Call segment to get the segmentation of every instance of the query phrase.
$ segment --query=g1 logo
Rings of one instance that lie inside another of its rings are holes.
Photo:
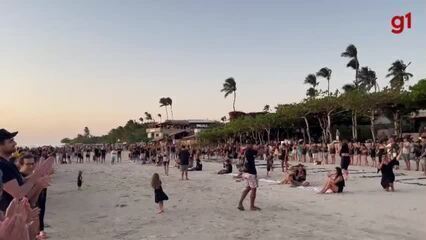
[[[411,16],[411,11],[404,16],[395,16],[391,19],[392,33],[397,34],[403,33],[405,25],[405,20],[407,20],[407,28],[410,29],[411,29],[411,25],[412,21]]]

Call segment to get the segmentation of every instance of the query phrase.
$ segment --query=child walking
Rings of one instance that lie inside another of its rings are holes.
[[[80,190],[83,182],[82,172],[81,169],[78,173],[78,177],[77,182],[78,190]]]
[[[163,201],[169,200],[168,199],[168,197],[164,192],[162,188],[162,184],[158,173],[154,173],[152,177],[151,186],[153,187],[155,194],[155,203],[158,203],[159,205],[159,210],[158,214],[160,214],[164,212],[164,208]]]

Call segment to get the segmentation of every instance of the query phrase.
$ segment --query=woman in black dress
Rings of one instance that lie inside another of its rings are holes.
[[[344,172],[345,179],[347,179],[349,174],[348,170],[349,164],[350,166],[351,160],[350,149],[348,143],[345,141],[343,141],[340,151],[341,163],[341,169],[343,169],[343,174]]]
[[[155,195],[155,203],[158,203],[159,205],[159,210],[158,214],[160,214],[164,212],[164,208],[163,201],[169,200],[168,199],[168,197],[164,192],[162,188],[162,183],[161,181],[158,173],[154,173],[152,177],[151,186],[153,187]]]
[[[382,162],[380,164],[378,168],[378,172],[381,171],[382,173],[381,186],[387,191],[394,191],[394,186],[395,176],[393,170],[394,166],[399,166],[399,162],[395,159],[389,160],[388,158],[384,158]]]

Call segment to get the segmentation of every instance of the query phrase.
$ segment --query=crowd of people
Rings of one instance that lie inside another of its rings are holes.
[[[325,182],[319,193],[342,193],[349,176],[348,169],[350,165],[375,167],[382,174],[381,185],[387,191],[395,191],[394,183],[395,179],[394,168],[399,166],[399,161],[404,161],[407,170],[426,171],[426,137],[415,140],[409,137],[398,139],[394,137],[375,142],[371,141],[361,142],[334,141],[328,144],[305,143],[301,140],[287,140],[262,144],[221,144],[214,146],[186,146],[168,143],[135,144],[127,145],[119,144],[75,145],[60,147],[18,148],[14,138],[18,132],[10,132],[4,129],[0,129],[0,170],[2,195],[0,202],[0,240],[31,239],[43,239],[47,238],[44,228],[44,217],[46,208],[47,190],[50,183],[54,164],[82,164],[86,163],[105,164],[115,164],[122,161],[122,154],[125,150],[129,152],[129,160],[139,164],[151,164],[164,167],[164,175],[169,176],[170,163],[181,171],[181,180],[189,180],[188,171],[203,171],[202,160],[216,159],[223,159],[223,168],[216,173],[220,175],[233,173],[233,164],[238,172],[236,178],[244,180],[246,184],[237,207],[241,210],[245,210],[243,203],[250,192],[250,210],[261,210],[255,205],[258,183],[258,176],[256,166],[256,160],[264,160],[266,164],[266,174],[268,178],[276,166],[273,162],[278,162],[279,170],[284,173],[280,184],[287,184],[294,187],[301,186],[309,186],[308,173],[304,164],[309,163],[317,165],[340,165],[332,172],[327,175]],[[155,202],[159,204],[159,214],[164,212],[164,201],[168,200],[168,196],[163,191],[160,177],[157,173],[153,175],[151,184],[155,193]],[[78,173],[77,183],[79,190],[83,182],[82,171]],[[299,162],[291,167],[290,161]],[[416,164],[413,169],[411,163]]]

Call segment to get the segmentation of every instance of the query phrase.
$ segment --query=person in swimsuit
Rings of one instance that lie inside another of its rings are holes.
[[[401,155],[406,165],[406,170],[411,170],[410,157],[411,149],[411,145],[410,141],[409,136],[408,136],[404,138],[402,145],[402,153]]]
[[[333,142],[328,145],[329,151],[331,158],[331,163],[334,164],[335,164],[336,159],[335,158],[336,150],[335,143]]]
[[[372,167],[376,167],[377,163],[376,162],[376,147],[377,147],[375,143],[376,142],[371,142],[369,145],[368,151],[369,149],[369,154],[372,160]]]
[[[363,161],[366,167],[367,166],[369,165],[368,160],[368,149],[366,145],[364,144],[366,143],[362,143],[360,146],[361,158],[361,166]]]
[[[290,169],[289,173],[283,179],[280,183],[281,184],[289,184],[293,187],[302,186],[308,186],[309,184],[310,183],[306,181],[306,178],[307,174],[303,164],[298,164]]]
[[[273,163],[274,161],[273,156],[267,149],[266,154],[267,170],[267,177],[269,177],[270,172],[273,171]]]
[[[328,176],[323,188],[319,193],[321,194],[328,193],[342,193],[345,186],[345,181],[342,173],[342,169],[338,167],[336,167],[336,169],[334,173],[328,174]]]
[[[355,163],[354,160],[354,156],[355,152],[354,145],[352,142],[349,142],[349,146],[348,144],[349,150],[350,164],[354,164]]]
[[[302,147],[302,159],[305,164],[307,160],[306,161],[307,148],[308,150],[307,144],[304,144]]]

